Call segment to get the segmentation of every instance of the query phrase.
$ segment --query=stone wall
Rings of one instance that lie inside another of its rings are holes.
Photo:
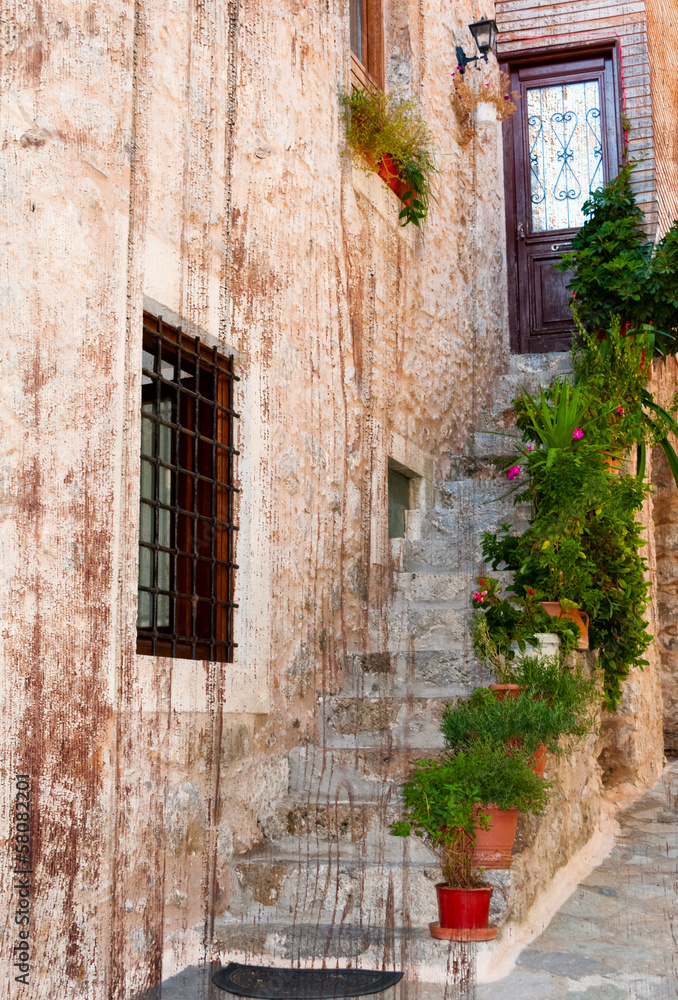
[[[656,554],[656,589],[658,605],[657,645],[661,671],[665,747],[668,752],[678,752],[678,630],[675,625],[678,609],[678,575],[676,568],[678,545],[678,491],[663,450],[655,448],[652,453],[652,469],[654,538]],[[655,362],[652,386],[656,398],[663,406],[669,406],[675,390],[676,378],[676,362],[671,358],[665,366]],[[678,444],[672,436],[674,447]]]
[[[672,70],[678,57],[678,10],[673,0],[645,0],[649,57],[649,70],[652,87],[652,114],[656,161],[657,194],[659,211],[659,231],[662,235],[678,217],[678,141],[675,124],[678,113],[678,83]]]

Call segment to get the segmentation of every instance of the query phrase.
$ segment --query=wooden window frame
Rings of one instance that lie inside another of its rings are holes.
[[[520,181],[516,164],[516,147],[519,137],[517,118],[521,111],[519,102],[518,112],[503,122],[503,147],[507,264],[510,346],[512,353],[529,353],[529,332],[521,329],[519,296],[526,291],[519,288],[518,248],[517,185]],[[621,122],[622,100],[622,84],[619,40],[614,38],[604,38],[578,43],[511,51],[500,55],[500,69],[511,77],[516,71],[530,66],[545,67],[579,59],[600,56],[612,59],[612,102],[616,116],[614,149],[618,163],[622,162],[623,147]],[[549,353],[568,350],[571,339],[571,332],[554,337],[552,342],[532,349]],[[610,164],[611,176],[615,175],[614,164]]]
[[[361,6],[362,20],[366,27],[362,40],[362,50],[361,59],[350,49],[351,65],[351,82],[353,86],[358,88],[384,90],[385,84],[384,61],[384,30],[382,0],[356,0]]]
[[[137,653],[232,663],[235,644],[233,637],[235,546],[234,502],[237,491],[234,482],[236,412],[233,407],[235,375],[233,356],[227,357],[148,311],[143,314],[141,473],[139,543],[139,611],[137,625]]]

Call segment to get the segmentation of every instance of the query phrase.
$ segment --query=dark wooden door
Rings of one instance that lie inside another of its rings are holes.
[[[573,326],[570,310],[569,276],[552,270],[561,253],[571,248],[572,239],[585,220],[581,210],[590,193],[618,172],[620,159],[619,130],[619,92],[616,68],[616,48],[567,56],[552,54],[548,63],[534,55],[503,65],[511,79],[511,87],[519,93],[518,110],[504,126],[507,235],[507,257],[512,351],[522,353],[568,350]]]

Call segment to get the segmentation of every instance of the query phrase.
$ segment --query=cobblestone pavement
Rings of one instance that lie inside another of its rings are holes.
[[[477,987],[476,1000],[550,1000],[562,997],[581,1000],[677,1000],[678,991],[678,761],[673,760],[658,783],[618,816],[621,832],[609,857],[583,881],[555,916],[544,932],[520,955],[513,973],[501,980]]]

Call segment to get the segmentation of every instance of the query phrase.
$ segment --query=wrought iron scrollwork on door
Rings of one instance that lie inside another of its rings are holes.
[[[584,223],[582,207],[589,194],[603,183],[603,165],[599,81],[593,80],[531,89],[527,91],[528,132],[533,232],[578,227]]]
[[[560,112],[551,115],[551,128],[561,148],[557,153],[557,160],[562,164],[553,188],[554,198],[559,201],[577,199],[581,196],[581,185],[572,167],[575,153],[571,146],[578,125],[578,117],[574,111],[568,111],[564,113]],[[559,132],[558,125],[563,125],[562,136]],[[566,134],[571,125],[571,130]]]

